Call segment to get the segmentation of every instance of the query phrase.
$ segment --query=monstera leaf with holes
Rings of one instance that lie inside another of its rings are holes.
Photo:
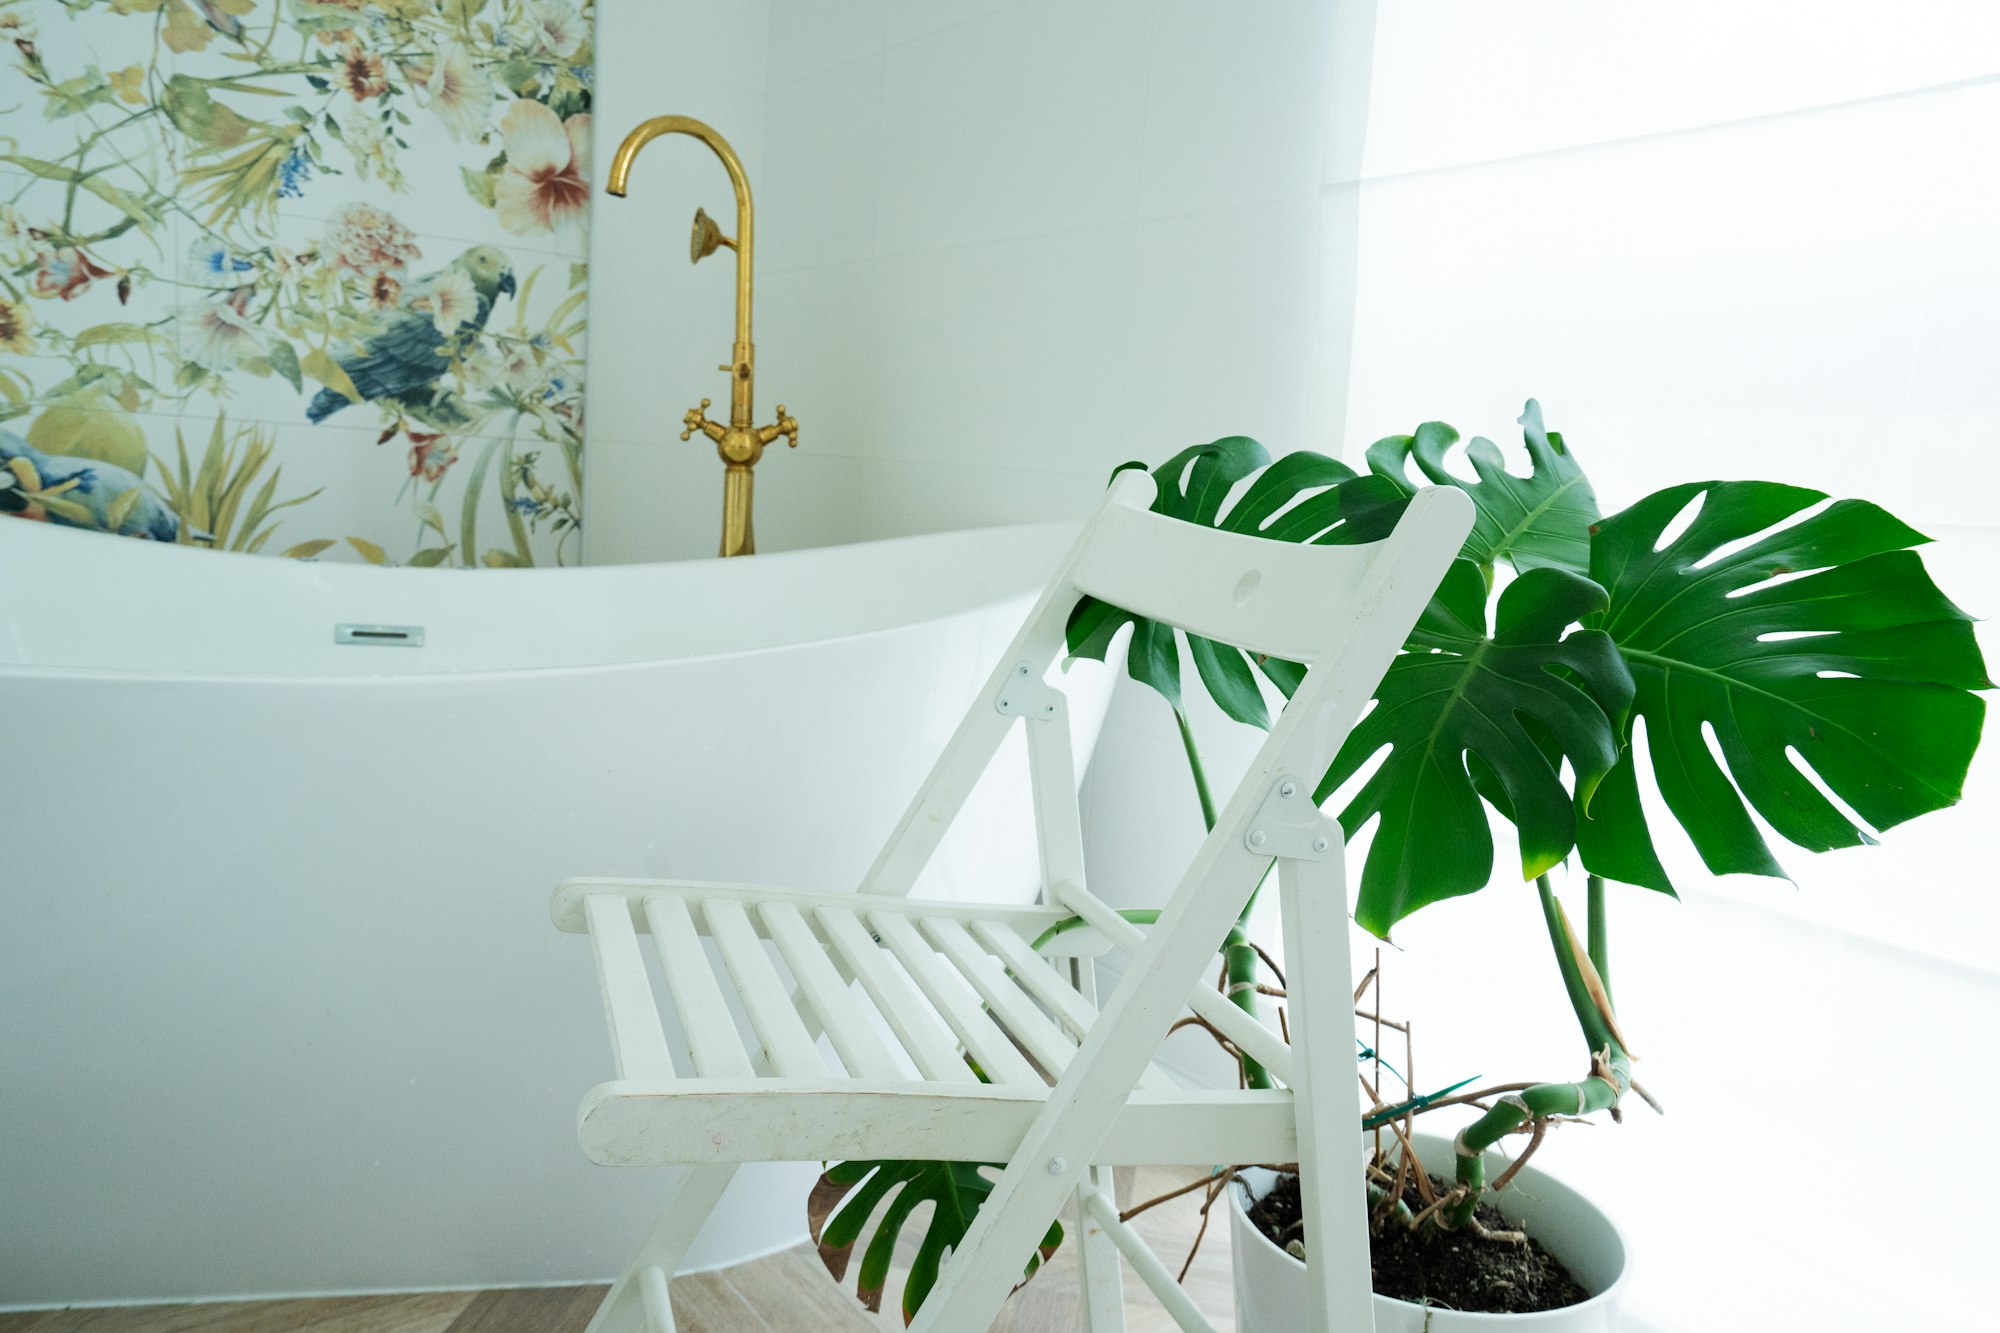
[[[1559,434],[1545,430],[1539,405],[1530,399],[1520,419],[1532,468],[1526,477],[1509,472],[1492,442],[1475,438],[1467,450],[1476,477],[1469,481],[1445,467],[1458,432],[1439,422],[1371,446],[1368,476],[1318,454],[1296,453],[1273,462],[1255,440],[1235,436],[1185,450],[1154,470],[1155,512],[1227,531],[1290,542],[1353,543],[1386,537],[1420,483],[1407,473],[1412,462],[1427,483],[1459,486],[1472,496],[1479,517],[1452,572],[1377,698],[1397,692],[1396,708],[1379,707],[1338,756],[1318,794],[1324,798],[1385,744],[1393,754],[1341,815],[1350,833],[1377,815],[1384,821],[1363,869],[1357,920],[1380,935],[1420,906],[1481,888],[1492,874],[1493,847],[1481,797],[1517,824],[1523,867],[1531,877],[1562,859],[1574,847],[1576,799],[1559,777],[1564,759],[1583,780],[1582,797],[1613,765],[1630,682],[1605,636],[1578,628],[1579,617],[1602,610],[1604,593],[1586,578],[1590,526],[1599,516],[1594,492]],[[1170,627],[1088,598],[1072,614],[1067,633],[1071,655],[1101,659],[1121,627],[1133,624],[1126,670],[1182,709],[1180,636]],[[1204,687],[1227,716],[1263,728],[1271,722],[1256,677],[1260,670],[1288,697],[1303,671],[1295,662],[1251,657],[1234,647],[1186,634],[1187,647]],[[1489,636],[1485,606],[1496,562],[1523,570]]]
[[[1322,803],[1386,746],[1389,754],[1338,815],[1349,836],[1377,816],[1380,821],[1363,867],[1354,918],[1365,928],[1384,937],[1395,923],[1424,905],[1484,888],[1492,873],[1494,851],[1482,794],[1516,824],[1524,879],[1559,865],[1575,845],[1575,810],[1619,760],[1618,729],[1632,698],[1633,684],[1608,634],[1578,624],[1605,609],[1605,590],[1581,575],[1546,566],[1524,572],[1501,592],[1489,634],[1486,579],[1477,562],[1457,559],[1413,634],[1408,650],[1396,659],[1375,692],[1376,704],[1349,736],[1314,794]],[[1575,776],[1575,794],[1563,782],[1558,762],[1567,757]]]
[[[1414,435],[1388,437],[1371,446],[1366,455],[1372,472],[1409,494],[1414,488],[1407,469],[1413,459],[1427,483],[1462,488],[1474,502],[1476,517],[1461,554],[1485,567],[1501,561],[1520,571],[1550,567],[1582,574],[1590,569],[1590,530],[1600,516],[1594,490],[1559,433],[1546,431],[1539,402],[1529,399],[1519,420],[1532,469],[1527,478],[1507,471],[1498,447],[1484,437],[1474,437],[1465,454],[1477,477],[1469,482],[1446,468],[1446,456],[1460,438],[1457,431],[1442,422],[1424,423]]]
[[[1646,758],[1665,803],[1713,873],[1785,874],[1750,817],[1752,809],[1780,836],[1813,852],[1873,841],[1848,812],[1878,831],[1956,802],[1980,736],[1985,702],[1970,692],[1992,688],[1968,616],[1942,595],[1911,548],[1929,540],[1873,504],[1845,499],[1801,519],[1796,517],[1827,499],[1821,492],[1768,482],[1700,482],[1661,490],[1596,526],[1590,573],[1608,592],[1608,603],[1589,623],[1614,641],[1637,686],[1632,717],[1644,719]],[[1632,745],[1598,787],[1578,839],[1584,866],[1607,878],[1672,892],[1638,797],[1638,747]],[[1697,502],[1700,508],[1684,531],[1663,541],[1675,519]],[[1809,769],[1846,808],[1829,799],[1808,776]]]
[[[918,1205],[928,1200],[936,1206],[912,1265],[901,1300],[906,1325],[934,1286],[945,1253],[960,1244],[993,1185],[976,1162],[847,1161],[831,1166],[815,1187],[808,1204],[809,1227],[824,1264],[837,1282],[843,1280],[851,1256],[875,1210],[894,1192],[864,1251],[855,1292],[870,1311],[878,1311],[896,1241],[905,1222]],[[1036,1252],[1028,1257],[1022,1272],[1025,1283],[1062,1242],[1063,1229],[1053,1222]]]
[[[1295,543],[1338,544],[1372,541],[1385,535],[1399,517],[1411,491],[1385,478],[1359,477],[1342,463],[1312,452],[1291,453],[1273,464],[1261,443],[1239,435],[1186,449],[1152,471],[1157,493],[1151,511],[1224,531]],[[1228,717],[1266,729],[1271,719],[1256,678],[1260,670],[1288,696],[1303,672],[1296,663],[1247,655],[1240,649],[1195,635],[1180,636],[1173,628],[1088,597],[1075,608],[1066,628],[1070,655],[1102,661],[1116,633],[1127,623],[1135,626],[1127,653],[1127,674],[1157,690],[1178,712],[1182,710],[1180,638],[1184,637],[1204,688]],[[1233,486],[1263,469],[1225,513],[1223,506]],[[1116,471],[1144,467],[1130,462]]]

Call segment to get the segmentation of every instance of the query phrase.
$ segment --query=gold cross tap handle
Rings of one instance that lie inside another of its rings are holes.
[[[798,444],[798,422],[788,414],[784,405],[780,402],[777,406],[777,422],[773,425],[763,427],[758,430],[759,443],[767,445],[781,435],[786,436],[789,447],[796,448]]]
[[[689,409],[684,415],[684,428],[680,436],[683,441],[689,440],[695,431],[699,430],[711,439],[720,442],[725,432],[725,427],[708,419],[705,414],[705,409],[711,405],[711,399],[703,397],[699,407]]]

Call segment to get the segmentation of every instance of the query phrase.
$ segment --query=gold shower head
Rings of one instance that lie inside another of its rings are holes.
[[[717,223],[699,207],[694,217],[689,250],[691,263],[697,263],[723,246],[735,248],[735,242],[723,234]]]

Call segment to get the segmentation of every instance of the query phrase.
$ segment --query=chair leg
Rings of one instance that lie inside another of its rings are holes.
[[[1116,1213],[1115,1178],[1111,1167],[1092,1167],[1078,1193],[1078,1257],[1087,1333],[1125,1333],[1123,1277],[1116,1245],[1104,1228],[1093,1220],[1085,1196],[1094,1193],[1102,1194]],[[1070,980],[1091,1008],[1097,1008],[1096,962],[1088,957],[1070,959]]]
[[[1183,1289],[1174,1275],[1130,1225],[1119,1218],[1114,1204],[1105,1195],[1091,1195],[1085,1201],[1085,1208],[1096,1216],[1106,1235],[1123,1254],[1135,1273],[1150,1290],[1184,1333],[1215,1333],[1214,1327]]]
[[[1088,1333],[1125,1333],[1122,1276],[1117,1246],[1104,1227],[1093,1219],[1085,1197],[1092,1194],[1102,1195],[1116,1213],[1116,1200],[1112,1167],[1093,1167],[1078,1192],[1078,1242],[1079,1274]]]
[[[675,1333],[672,1312],[666,1298],[666,1283],[736,1172],[735,1164],[678,1168],[662,1211],[640,1249],[606,1295],[585,1333]]]
[[[1279,872],[1293,1062],[1292,1083],[1297,1129],[1310,1327],[1373,1333],[1373,1301],[1364,1189],[1356,1171],[1361,1161],[1362,1129],[1353,1080],[1352,988],[1343,875],[1338,857],[1323,864],[1281,859]]]

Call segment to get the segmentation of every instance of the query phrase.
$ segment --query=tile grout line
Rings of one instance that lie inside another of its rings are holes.
[[[1053,230],[1003,234],[949,243],[883,251],[878,245],[870,255],[768,269],[769,276],[790,275],[893,259],[924,257],[974,249],[1082,236],[1125,228],[1138,228],[1157,223],[1196,221],[1232,212],[1270,212],[1274,206],[1314,204],[1328,191],[1368,182],[1338,182],[1330,184],[1316,184],[1307,189],[1264,197],[1255,197],[1220,205],[1175,212],[1137,215]]]
[[[1509,155],[1434,165],[1378,174],[1361,174],[1322,183],[1322,189],[1403,182],[1482,168],[1500,167],[1604,149],[1639,145],[1686,136],[1698,136],[1736,129],[1926,97],[1968,91],[2000,83],[2000,73],[1971,76],[1940,83],[1839,100],[1576,143],[1557,145]]]

